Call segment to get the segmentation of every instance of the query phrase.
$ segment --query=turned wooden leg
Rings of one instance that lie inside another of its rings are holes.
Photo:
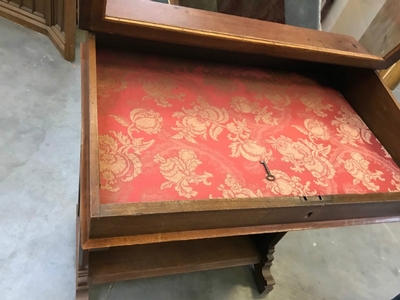
[[[76,256],[76,300],[89,300],[88,272],[88,251],[83,250],[81,246],[80,233],[79,207],[78,204],[78,209],[76,229],[77,229],[76,234],[76,249],[77,247]]]
[[[253,241],[258,249],[261,255],[261,259],[259,263],[254,265],[254,272],[255,280],[259,293],[268,293],[272,290],[275,283],[274,279],[271,273],[271,269],[272,263],[274,259],[273,255],[275,251],[275,246],[287,232],[280,232],[276,233],[261,234],[252,236]]]

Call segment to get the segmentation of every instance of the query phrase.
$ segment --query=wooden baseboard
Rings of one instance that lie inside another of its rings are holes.
[[[49,38],[66,60],[71,61],[75,60],[75,51],[65,51],[65,40],[62,34],[55,29],[55,26],[50,26],[46,24],[46,20],[43,18],[8,4],[0,1],[0,16],[6,19],[30,29],[45,35],[49,37]]]

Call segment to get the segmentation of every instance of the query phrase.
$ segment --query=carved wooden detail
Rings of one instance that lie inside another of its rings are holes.
[[[62,54],[66,60],[73,61],[75,57],[75,42],[76,20],[76,0],[4,0],[0,0],[0,16],[19,24],[48,36],[53,43]]]
[[[287,232],[279,232],[277,233],[272,233],[256,235],[252,236],[253,241],[258,249],[261,255],[261,259],[259,263],[254,265],[254,273],[256,285],[260,293],[269,293],[273,288],[275,281],[272,275],[271,270],[272,263],[274,259],[275,246]]]

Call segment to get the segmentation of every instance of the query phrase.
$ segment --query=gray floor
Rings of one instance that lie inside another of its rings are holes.
[[[0,18],[0,95],[2,103],[0,115],[0,300],[27,299],[31,300],[74,299],[75,277],[75,207],[77,198],[80,131],[80,80],[79,57],[74,64],[64,61],[46,37],[11,23]],[[400,292],[400,224],[385,224],[289,233],[277,246],[273,270],[277,285],[269,296],[261,296],[256,293],[250,268],[244,267],[149,279],[93,287],[90,292],[91,300],[119,299],[189,299],[263,299],[274,300],[329,299],[370,300],[390,299]],[[396,94],[400,99],[400,89]]]

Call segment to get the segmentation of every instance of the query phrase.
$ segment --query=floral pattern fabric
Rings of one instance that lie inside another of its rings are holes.
[[[100,193],[101,203],[145,202],[226,198],[251,198],[262,197],[323,195],[352,193],[393,192],[400,191],[400,169],[372,133],[339,92],[310,75],[302,75],[292,72],[240,67],[233,67],[125,52],[98,50],[97,57],[99,152],[100,174]],[[261,160],[265,161],[276,180],[268,182]]]

